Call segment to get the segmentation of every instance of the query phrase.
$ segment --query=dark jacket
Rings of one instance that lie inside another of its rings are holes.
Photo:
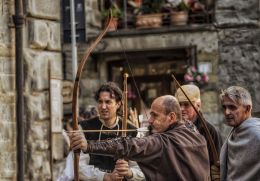
[[[220,151],[223,144],[223,140],[219,131],[211,124],[207,121],[206,120],[206,124],[210,134],[211,135],[217,151],[218,155],[220,155]],[[201,135],[202,134],[204,136],[207,142],[208,149],[209,155],[210,165],[213,165],[214,163],[213,152],[209,142],[209,138],[206,136],[206,132],[202,124],[201,120],[197,119],[194,123]]]
[[[83,130],[101,130],[100,132],[94,132],[90,133],[84,132],[86,138],[89,142],[93,141],[94,142],[99,141],[99,137],[101,142],[102,141],[114,138],[121,136],[121,132],[117,131],[111,132],[102,132],[102,130],[108,130],[110,129],[102,125],[102,122],[100,121],[98,117],[92,119],[80,122],[80,124]],[[109,156],[97,155],[90,154],[90,160],[89,165],[93,165],[103,171],[108,172],[112,172],[116,163],[116,161],[113,157]],[[122,122],[120,118],[119,119],[118,126],[114,126],[113,130],[122,129]],[[137,133],[138,132],[128,132],[126,135],[135,137]],[[127,125],[127,129],[136,129],[136,127],[129,123]]]
[[[173,180],[178,181],[205,181],[210,179],[210,171],[208,154],[206,142],[203,136],[199,134],[196,130],[186,127],[184,123],[180,122],[181,123],[176,123],[169,128],[166,132],[153,134],[143,138],[119,138],[111,140],[107,142],[99,143],[89,143],[87,152],[92,153],[101,153],[112,154],[118,157],[122,157],[136,161],[145,175],[147,181],[151,180],[158,181],[169,181]]]

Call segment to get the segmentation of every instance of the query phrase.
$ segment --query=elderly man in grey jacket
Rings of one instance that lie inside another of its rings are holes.
[[[260,119],[251,116],[252,106],[252,102],[250,94],[247,90],[241,87],[237,86],[231,86],[222,92],[220,96],[221,101],[227,125],[233,127],[233,128],[223,146],[221,151],[220,158],[220,162],[221,180],[225,181],[228,180],[240,180],[247,181],[260,180],[260,164],[259,160],[260,150]]]

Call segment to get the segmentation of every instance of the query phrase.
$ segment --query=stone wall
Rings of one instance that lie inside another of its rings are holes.
[[[25,90],[24,94],[25,134],[25,174],[26,180],[51,180],[51,168],[50,149],[51,151],[50,138],[49,87],[49,66],[52,70],[51,77],[63,80],[62,69],[62,64],[60,30],[60,1],[44,0],[28,0],[24,2],[26,18],[24,29],[24,68],[25,72],[24,81]],[[16,180],[16,141],[15,96],[15,56],[14,58],[15,45],[14,26],[12,22],[12,15],[14,15],[14,0],[0,0],[0,119],[0,180],[6,181],[9,180]],[[56,134],[52,140],[56,146],[52,148],[55,161],[63,158],[63,151],[60,147],[62,140],[61,134]]]
[[[53,143],[51,146],[50,133],[50,111],[49,88],[49,69],[51,69],[51,77],[62,80],[63,78],[62,67],[61,44],[60,13],[61,1],[43,0],[28,0],[26,4],[27,16],[26,20],[25,35],[24,61],[25,71],[25,102],[26,124],[26,133],[25,137],[27,145],[26,154],[26,174],[28,180],[52,180],[51,167],[52,161],[50,156],[55,154],[55,160],[63,159],[63,150],[59,146],[63,143],[61,134],[57,134],[53,135]],[[54,152],[51,154],[51,148]]]
[[[260,26],[259,22],[260,16],[259,12],[260,8],[260,0],[243,1],[241,0],[234,2],[225,0],[223,1],[218,1],[217,6],[217,12],[216,20],[219,32],[219,69],[218,67],[219,87],[222,89],[232,85],[239,85],[248,89],[252,95],[253,103],[253,111],[255,115],[260,115],[260,97],[259,93],[260,85],[260,41]]]
[[[14,50],[14,31],[13,26],[11,21],[11,16],[14,12],[14,0],[0,0],[0,180],[4,181],[15,180],[16,176],[16,140],[15,107],[15,73]]]

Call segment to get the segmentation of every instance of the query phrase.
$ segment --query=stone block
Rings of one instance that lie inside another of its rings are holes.
[[[64,143],[65,141],[62,134],[60,133],[54,133],[56,134],[52,134],[53,145],[52,146],[53,159],[56,160],[62,160],[64,157]]]
[[[47,89],[48,87],[48,60],[49,62],[48,56],[48,52],[47,52],[26,51],[25,52],[25,89],[28,90],[33,91]]]
[[[46,92],[42,92],[40,93],[36,93],[33,95],[26,95],[25,98],[25,102],[26,108],[25,106],[25,111],[27,114],[27,119],[32,121],[43,120],[49,117],[49,94]]]
[[[28,144],[29,142],[32,146],[32,150],[37,151],[42,150],[46,150],[49,148],[50,142],[50,126],[49,122],[43,121],[35,121],[30,124],[30,127],[28,137]]]
[[[50,19],[54,20],[58,20],[60,19],[60,15],[61,9],[60,10],[61,5],[61,1],[57,0],[28,0],[27,12],[33,16],[34,17]]]
[[[56,53],[52,52],[54,53],[49,53],[48,56],[48,60],[50,61],[51,65],[50,64],[51,70],[51,77],[54,78],[62,80],[63,79],[63,75],[62,58],[61,53]]]
[[[47,47],[48,50],[61,50],[61,37],[60,32],[61,32],[60,28],[60,24],[55,22],[48,21],[47,24],[48,25],[50,34],[49,35],[49,39]]]
[[[50,153],[46,151],[44,152],[34,152],[33,154],[29,155],[29,159],[28,168],[30,170],[30,174],[31,180],[49,180],[51,179],[50,158]]]
[[[8,27],[10,15],[13,13],[11,11],[10,13],[11,6],[12,8],[12,3],[14,3],[14,2],[6,0],[1,0],[0,3],[1,10],[0,11],[0,43],[0,47],[9,47],[11,43],[11,40],[10,27]],[[0,48],[0,56],[2,52]]]
[[[32,20],[30,21],[29,22],[28,30],[29,34],[29,43],[31,48],[44,49],[46,48],[50,37],[49,38],[50,34],[49,29],[47,25],[46,21],[40,20]]]
[[[15,63],[11,58],[7,57],[0,57],[0,73],[1,75],[6,74],[14,74],[15,72]]]
[[[11,152],[15,151],[16,146],[16,136],[15,132],[16,128],[14,123],[8,122],[2,122],[2,120],[1,119],[0,126],[0,147],[1,149],[0,153],[2,152],[4,153],[6,151]]]
[[[0,94],[0,102],[1,104],[0,105],[8,104],[12,104],[15,103],[15,99],[14,95],[10,95]]]
[[[13,181],[16,176],[16,152],[12,151],[8,151],[4,152],[2,150],[0,153],[0,181],[5,180],[1,178],[5,178],[7,180],[9,179]]]
[[[0,42],[0,55],[2,57],[9,57],[15,54],[14,53],[13,54],[14,50],[10,50],[10,47],[1,47],[2,46]],[[6,45],[8,44],[4,44],[4,46]]]
[[[0,92],[4,93],[8,93],[13,92],[14,94],[15,88],[15,79],[14,75],[0,75]]]
[[[62,79],[62,58],[60,53],[53,52],[39,51],[35,51],[28,49],[25,52],[25,89],[28,91],[38,91],[47,89],[49,86],[49,68],[51,68],[51,73],[52,73],[51,77]],[[50,61],[50,65],[49,67],[49,63]]]
[[[0,118],[1,122],[13,123],[15,122],[14,118],[15,120],[15,104],[13,103],[5,103],[0,100],[1,104],[0,105]],[[2,98],[5,99],[2,97],[5,97],[6,96],[2,96],[1,95],[1,100]],[[7,95],[6,98],[7,97],[8,97]]]
[[[28,28],[29,34],[29,43],[31,48],[39,49],[56,50],[54,51],[61,50],[60,30],[60,24],[52,21],[42,20],[38,20],[34,19],[29,21],[29,30]]]

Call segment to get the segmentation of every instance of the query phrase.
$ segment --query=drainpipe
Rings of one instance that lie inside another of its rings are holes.
[[[76,77],[77,69],[78,65],[77,64],[77,53],[76,36],[76,32],[75,25],[76,27],[75,16],[75,5],[74,0],[70,0],[70,11],[71,33],[71,40],[72,56],[72,80],[74,81]]]
[[[24,78],[23,71],[24,73],[23,66],[23,26],[24,22],[23,7],[23,0],[15,0],[15,14],[13,17],[14,22],[15,26],[15,55],[16,73],[15,71],[16,77],[16,127],[17,155],[17,181],[23,181],[24,179],[24,125],[23,121],[24,113],[23,115],[24,110],[23,109],[24,105],[23,88],[23,76]]]

